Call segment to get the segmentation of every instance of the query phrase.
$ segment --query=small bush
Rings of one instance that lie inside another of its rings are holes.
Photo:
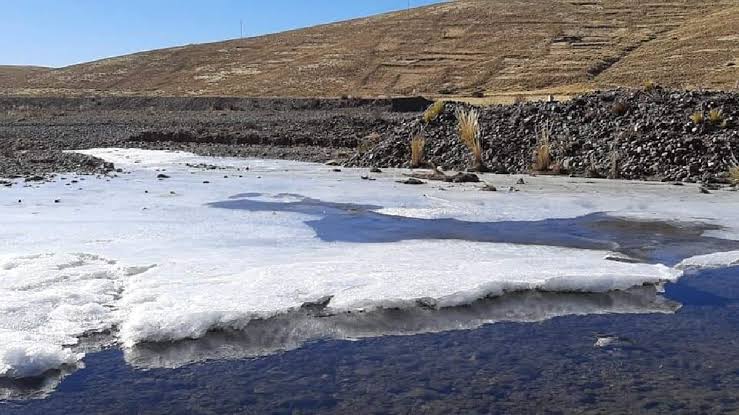
[[[468,148],[471,152],[473,157],[473,169],[481,171],[485,170],[482,158],[482,150],[480,133],[479,114],[475,109],[467,110],[458,109],[456,113],[457,123],[457,129],[460,139]]]
[[[703,112],[695,112],[689,116],[690,120],[696,125],[699,125],[703,123],[705,118]]]
[[[411,167],[416,168],[420,167],[424,162],[424,149],[426,140],[424,136],[420,134],[417,134],[412,137],[411,142]]]
[[[652,80],[648,80],[644,82],[644,91],[648,93],[652,92],[658,88],[658,84],[654,81]]]
[[[546,124],[537,130],[537,144],[534,153],[534,158],[533,169],[540,172],[549,171],[552,167],[551,144],[551,124]]]
[[[427,108],[423,115],[423,119],[426,124],[428,124],[435,120],[443,111],[445,106],[445,101],[436,101]]]
[[[711,109],[708,113],[708,119],[711,124],[716,125],[720,125],[724,120],[724,118],[722,110],[718,109]]]

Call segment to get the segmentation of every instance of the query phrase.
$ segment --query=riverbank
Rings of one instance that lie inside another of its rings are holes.
[[[130,147],[187,151],[206,156],[250,157],[324,162],[363,167],[408,167],[411,161],[410,136],[424,134],[426,159],[445,170],[463,170],[470,166],[470,153],[457,137],[455,111],[464,104],[446,103],[435,117],[424,119],[423,112],[429,102],[422,99],[251,99],[229,98],[130,98],[0,98],[0,177],[33,177],[63,172],[98,174],[116,169],[98,159],[66,155],[61,151],[99,147]],[[541,131],[548,131],[552,169],[541,173],[592,177],[729,184],[728,171],[739,159],[739,94],[732,92],[667,91],[657,87],[650,90],[617,90],[587,94],[566,102],[537,102],[479,108],[483,162],[496,173],[530,173]]]

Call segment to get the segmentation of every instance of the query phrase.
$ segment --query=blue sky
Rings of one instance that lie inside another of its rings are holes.
[[[408,6],[409,0],[3,0],[0,6],[0,64],[53,66],[57,67],[140,51],[193,43],[209,42],[239,37],[241,19],[246,37],[402,9]],[[410,0],[411,7],[441,2],[440,0]]]

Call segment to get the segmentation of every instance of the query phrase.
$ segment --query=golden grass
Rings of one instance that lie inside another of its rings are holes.
[[[468,148],[471,152],[477,168],[482,167],[482,151],[479,120],[479,113],[473,109],[468,110],[458,109],[456,113],[457,123],[457,131],[460,139]]]
[[[417,134],[412,137],[411,142],[411,167],[416,168],[420,167],[424,162],[424,149],[426,140],[424,136],[420,134]]]
[[[648,81],[645,81],[643,86],[645,92],[651,92],[657,89],[658,85],[655,81],[651,80],[646,80]]]
[[[708,113],[708,119],[710,123],[715,125],[717,124],[721,124],[724,119],[723,113],[721,109],[711,109]]]
[[[537,143],[534,152],[534,160],[533,169],[540,172],[549,171],[552,165],[551,146],[551,125],[545,123],[537,132]]]
[[[704,114],[701,112],[695,112],[689,116],[690,120],[696,125],[702,124],[704,122],[705,118]]]
[[[735,184],[739,184],[739,165],[732,167],[729,170],[729,179]]]
[[[441,100],[436,101],[427,108],[423,115],[423,119],[426,124],[428,124],[435,120],[443,111],[445,106],[445,101]]]

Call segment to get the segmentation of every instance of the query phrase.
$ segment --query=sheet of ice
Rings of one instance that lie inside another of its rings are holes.
[[[77,344],[77,336],[110,328],[113,324],[111,309],[122,288],[121,279],[134,272],[93,255],[43,254],[18,257],[0,256],[0,367],[0,377],[23,377],[39,375],[48,370],[64,365],[74,365],[83,356],[63,347]]]
[[[694,188],[647,184],[610,182],[597,185],[544,178],[530,178],[522,192],[480,192],[472,185],[429,185],[414,187],[395,183],[401,172],[390,170],[371,182],[360,179],[361,171],[346,169],[338,174],[323,166],[297,162],[203,158],[185,153],[111,149],[84,151],[109,160],[130,173],[112,179],[70,176],[52,183],[0,189],[0,250],[6,265],[0,272],[0,290],[15,305],[0,314],[0,327],[19,336],[27,335],[43,348],[33,349],[20,341],[0,342],[4,374],[26,375],[80,358],[67,347],[82,333],[118,326],[120,341],[128,347],[143,341],[172,340],[203,336],[210,328],[241,328],[252,319],[272,316],[328,295],[334,296],[329,305],[334,311],[409,304],[422,297],[434,298],[443,306],[459,304],[506,290],[537,288],[556,291],[604,291],[677,278],[680,272],[660,265],[630,264],[604,260],[606,252],[547,247],[432,240],[377,244],[321,242],[304,222],[316,216],[292,212],[254,212],[212,208],[207,203],[225,200],[236,194],[258,193],[271,200],[290,202],[298,194],[324,201],[380,205],[385,212],[426,217],[453,217],[474,221],[525,220],[578,216],[604,210],[623,216],[707,221],[728,226],[725,235],[736,237],[736,193],[722,192],[702,196]],[[501,188],[516,176],[485,176]],[[206,170],[190,168],[187,164],[216,164],[224,169]],[[15,316],[22,316],[23,325],[17,325]],[[171,178],[155,180],[161,172]]]
[[[697,256],[685,259],[674,268],[685,270],[690,269],[722,268],[726,267],[739,266],[739,251],[729,251]]]

